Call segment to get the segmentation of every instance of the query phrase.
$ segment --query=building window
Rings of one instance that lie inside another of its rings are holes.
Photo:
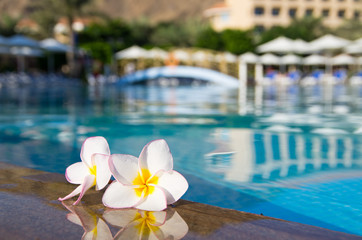
[[[289,15],[291,18],[295,18],[296,16],[297,9],[296,8],[293,8],[289,9]]]
[[[272,8],[272,15],[275,16],[279,16],[280,12],[280,8]]]
[[[354,11],[354,19],[359,19],[360,17],[360,11]]]
[[[339,10],[337,14],[339,18],[344,18],[345,16],[345,10]]]
[[[313,12],[313,9],[306,9],[305,14],[305,16],[309,17],[312,16]]]
[[[229,13],[222,13],[221,16],[220,15],[222,21],[225,22],[229,21]]]
[[[329,9],[323,9],[322,12],[322,17],[328,17],[329,15]]]
[[[254,14],[260,16],[258,15],[263,15],[264,13],[264,8],[262,7],[255,7],[254,12]]]

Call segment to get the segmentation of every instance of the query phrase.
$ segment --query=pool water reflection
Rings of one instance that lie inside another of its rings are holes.
[[[174,169],[179,171],[189,180],[190,188],[184,198],[190,200],[241,210],[361,235],[362,209],[362,105],[360,89],[341,86],[334,88],[332,98],[326,97],[321,87],[298,88],[272,89],[262,89],[262,100],[257,89],[248,89],[246,102],[239,101],[237,90],[209,86],[168,88],[137,86],[119,88],[112,86],[85,87],[68,82],[35,87],[12,88],[0,87],[0,145],[1,161],[47,171],[63,173],[67,166],[79,160],[80,147],[85,138],[100,135],[106,138],[113,152],[137,155],[145,144],[153,139],[164,138],[168,142],[174,158]]]

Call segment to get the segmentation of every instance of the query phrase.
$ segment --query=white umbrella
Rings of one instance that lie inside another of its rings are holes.
[[[265,65],[279,65],[280,63],[280,58],[278,56],[268,53],[263,55],[259,58],[261,63]]]
[[[52,38],[48,38],[41,41],[40,42],[40,47],[47,51],[52,52],[67,52],[71,50],[69,45],[67,45],[63,44]]]
[[[326,62],[326,57],[319,55],[314,54],[309,56],[303,59],[303,64],[306,65],[324,65]]]
[[[302,54],[307,53],[311,53],[312,51],[310,47],[310,44],[307,42],[301,39],[296,39],[295,41],[294,39],[293,46],[293,52]]]
[[[332,58],[332,65],[352,65],[356,63],[355,58],[349,55],[345,54],[341,54]]]
[[[8,39],[2,36],[0,36],[0,54],[8,54],[9,52]]]
[[[118,52],[115,54],[115,58],[118,59],[132,59],[141,58],[145,58],[148,54],[147,50],[144,49],[138,46],[133,46]]]
[[[39,42],[36,41],[27,37],[20,35],[17,35],[10,37],[7,42],[9,46],[18,46],[34,48],[40,48],[40,46]]]
[[[11,47],[10,49],[10,53],[14,55],[20,56],[24,56],[39,57],[43,55],[43,51],[40,49],[35,49],[30,47],[24,46],[20,46],[16,47]]]
[[[281,59],[281,63],[287,65],[296,65],[301,64],[302,60],[302,58],[296,55],[292,54],[287,54],[289,55],[282,56]]]
[[[18,70],[18,71],[23,72],[25,71],[25,57],[39,57],[43,55],[43,51],[40,49],[33,48],[26,46],[15,46],[10,48],[10,54],[15,55],[17,56]]]
[[[166,59],[168,56],[168,52],[156,47],[148,51],[148,53],[146,57],[148,58],[157,59]]]
[[[239,56],[239,58],[242,62],[254,64],[258,62],[259,61],[259,57],[256,55],[250,52],[246,52],[248,53],[245,53]]]
[[[345,47],[344,46],[344,50],[346,53],[353,54],[361,54],[362,52],[362,38],[358,39],[354,41],[350,44]]]
[[[356,60],[358,65],[362,65],[362,57],[358,57],[357,60]]]
[[[213,56],[210,54],[204,51],[198,51],[192,54],[192,60],[196,62],[212,61],[213,60]]]
[[[0,45],[8,45],[8,39],[7,38],[0,35]]]
[[[49,54],[48,55],[48,72],[54,72],[54,53],[66,53],[71,51],[71,47],[68,45],[63,44],[52,38],[48,38],[41,41],[40,40],[40,45],[42,49],[46,50]]]
[[[27,56],[38,57],[43,55],[43,51],[41,50],[39,42],[29,38],[22,35],[17,35],[10,37],[7,42],[10,48],[10,54],[16,55],[17,56],[18,66],[18,70],[20,71],[24,71],[25,69],[25,61],[24,57]]]
[[[237,58],[238,60],[237,56],[229,52],[224,52],[222,55],[226,61],[227,62],[232,63],[237,62]]]
[[[282,36],[263,44],[257,47],[257,51],[261,53],[285,53],[292,52],[293,50],[293,40]]]
[[[187,52],[183,50],[179,49],[172,52],[172,53],[174,57],[178,60],[186,62],[190,60],[190,56],[188,52]]]
[[[310,42],[310,44],[311,48],[315,51],[329,51],[334,50],[341,49],[349,44],[350,44],[351,41],[346,39],[329,34],[328,34],[321,37]]]
[[[311,48],[312,49],[316,51],[322,51],[326,53],[327,54],[327,58],[325,62],[326,66],[326,72],[328,73],[332,73],[332,67],[330,64],[330,58],[329,60],[332,51],[341,49],[349,44],[350,44],[351,41],[346,39],[329,34],[328,34],[310,42]]]
[[[220,61],[225,61],[229,63],[233,63],[237,62],[238,58],[237,56],[228,52],[222,52],[224,53],[217,54],[215,57],[215,61],[222,62]]]

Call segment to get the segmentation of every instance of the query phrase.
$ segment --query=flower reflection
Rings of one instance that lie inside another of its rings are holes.
[[[112,234],[108,226],[102,218],[98,217],[96,213],[90,211],[81,206],[76,206],[72,205],[62,202],[62,203],[71,213],[67,213],[67,219],[71,222],[78,225],[83,227],[84,233],[81,239],[90,239],[97,240],[95,239],[104,240],[113,239]]]
[[[121,227],[121,230],[116,234],[115,239],[181,239],[188,233],[188,225],[176,211],[161,211],[155,212],[132,209],[120,209],[116,210],[112,209],[105,212],[103,216],[106,221],[112,225],[117,227]]]

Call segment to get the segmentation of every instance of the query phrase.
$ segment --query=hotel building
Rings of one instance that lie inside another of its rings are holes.
[[[239,29],[246,30],[255,27],[261,30],[279,25],[282,26],[288,25],[294,18],[302,18],[306,16],[321,17],[326,26],[334,28],[339,26],[347,19],[355,19],[360,20],[362,16],[362,0],[224,0],[224,2],[215,5],[205,11],[204,15],[210,20],[211,24],[215,30],[220,31],[224,29]]]

